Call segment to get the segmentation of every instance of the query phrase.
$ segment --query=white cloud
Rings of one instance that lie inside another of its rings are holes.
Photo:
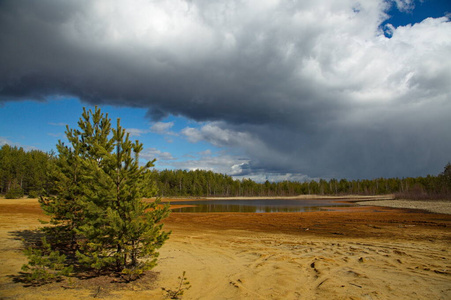
[[[181,132],[190,142],[195,143],[201,141],[205,141],[215,146],[220,147],[234,147],[238,146],[242,147],[248,144],[254,144],[258,142],[250,133],[244,132],[223,128],[225,124],[218,122],[212,122],[206,124],[202,126],[198,129],[190,127],[184,128]]]
[[[148,129],[127,128],[126,130],[129,134],[130,132],[130,136],[140,136],[147,133],[151,132],[159,134],[172,135],[176,135],[178,134],[170,130],[174,125],[174,122],[156,122]]]
[[[197,158],[181,161],[174,161],[167,164],[177,169],[196,170],[206,170],[213,171],[219,173],[231,175],[235,175],[243,172],[239,166],[248,163],[248,160],[235,156],[223,153],[217,155],[213,155],[209,154],[203,155]]]
[[[127,127],[126,132],[130,133],[130,136],[140,136],[151,132],[159,134],[173,135],[177,134],[169,130],[174,126],[174,122],[156,122],[148,129],[144,129],[128,128]]]
[[[139,129],[133,128],[128,128],[127,127],[126,132],[130,134],[131,137],[136,136],[140,136],[149,132],[146,130]]]
[[[266,181],[273,182],[288,181],[292,181],[301,182],[314,180],[314,178],[311,178],[306,175],[301,174],[281,173],[258,173],[254,174],[251,174],[238,176],[234,176],[235,179],[250,179],[256,182],[260,182],[261,183]]]
[[[402,12],[411,12],[415,7],[415,0],[394,0],[398,9]]]
[[[174,126],[174,122],[156,122],[150,127],[150,131],[160,134],[175,134],[169,130]]]
[[[181,134],[185,135],[190,142],[195,143],[199,142],[199,141],[203,140],[203,137],[201,133],[198,129],[190,127],[186,127],[188,128],[184,128],[181,132]]]
[[[164,152],[155,148],[145,148],[140,154],[140,158],[142,158],[149,161],[155,159],[157,159],[157,163],[160,162],[164,162],[168,161],[175,160],[171,153],[167,152]]]

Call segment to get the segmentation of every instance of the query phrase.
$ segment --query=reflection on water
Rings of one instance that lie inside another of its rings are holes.
[[[261,213],[284,212],[310,212],[323,210],[327,210],[327,208],[336,207],[345,207],[354,206],[354,205],[343,203],[338,203],[327,200],[290,200],[278,199],[276,200],[272,199],[270,200],[216,200],[194,201],[189,201],[175,202],[172,204],[181,205],[193,205],[195,206],[172,209],[173,212],[197,212],[195,213],[204,212],[208,213],[215,212],[240,212]]]

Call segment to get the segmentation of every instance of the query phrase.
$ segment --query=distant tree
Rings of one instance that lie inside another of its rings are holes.
[[[449,163],[444,167],[444,171],[438,176],[442,178],[442,185],[446,191],[445,191],[448,195],[448,197],[450,197],[451,191],[451,163]]]
[[[24,195],[23,189],[22,189],[17,180],[18,179],[14,179],[12,182],[8,191],[5,195],[5,198],[8,199],[15,199],[22,198]]]
[[[45,189],[48,188],[49,180],[48,172],[51,168],[50,165],[54,158],[51,153],[45,153],[41,151],[37,150],[32,150],[26,153],[25,162],[25,168],[26,170],[24,179],[25,183],[24,188],[25,193],[32,198],[37,198],[42,195]]]
[[[446,177],[447,177],[451,178],[451,163],[449,163],[444,167],[444,171],[440,174],[442,175]]]
[[[0,152],[0,172],[1,188],[1,192],[3,193],[7,193],[11,187],[13,178],[14,178],[13,169],[13,154],[12,156],[13,149],[8,145],[6,144],[1,147]]]

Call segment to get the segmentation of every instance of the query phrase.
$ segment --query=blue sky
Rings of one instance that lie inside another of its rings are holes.
[[[410,25],[418,23],[422,21],[427,18],[438,18],[442,17],[447,14],[451,14],[451,1],[445,0],[426,0],[422,1],[399,1],[406,3],[405,8],[401,9],[394,3],[387,12],[390,17],[381,24],[382,29],[386,24],[390,24],[396,27]]]
[[[254,180],[307,180],[313,178],[365,178],[421,176],[439,173],[451,158],[451,88],[451,42],[450,1],[434,0],[415,1],[407,0],[386,1],[380,0],[303,2],[261,0],[257,5],[252,1],[233,2],[95,0],[82,4],[74,0],[31,2],[24,0],[9,0],[0,2],[0,145],[7,143],[29,149],[54,150],[58,139],[64,139],[65,124],[75,128],[83,107],[93,108],[96,104],[114,120],[120,118],[123,126],[145,146],[143,159],[157,158],[157,169],[206,169]]]
[[[38,149],[46,152],[55,151],[58,140],[67,141],[65,136],[66,124],[71,128],[76,128],[84,107],[94,110],[95,106],[84,103],[75,98],[61,98],[59,99],[51,99],[41,102],[31,100],[16,102],[6,102],[0,109],[0,128],[2,143],[7,143],[28,149]],[[133,140],[138,139],[147,149],[156,148],[151,153],[158,159],[156,167],[160,169],[174,169],[173,162],[194,158],[209,151],[213,154],[221,150],[206,142],[190,143],[180,132],[185,128],[199,128],[200,124],[182,117],[170,116],[158,122],[153,122],[146,117],[147,109],[105,105],[100,107],[103,113],[108,113],[108,117],[111,118],[114,127],[117,119],[121,119],[121,125],[129,131]],[[161,131],[152,130],[152,126],[156,124],[167,124],[167,130]]]
[[[392,5],[390,10],[387,12],[391,17],[381,24],[389,23],[395,26],[395,27],[418,23],[429,17],[433,18],[437,18],[442,17],[447,14],[451,13],[451,2],[446,0],[426,0],[422,1],[412,1],[412,5],[409,6],[404,9],[400,10],[396,5]]]

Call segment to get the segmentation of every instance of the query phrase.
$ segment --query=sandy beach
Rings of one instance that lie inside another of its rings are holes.
[[[428,211],[429,212],[447,214],[451,214],[451,201],[418,201],[420,200],[413,201],[409,200],[405,200],[399,199],[401,200],[374,200],[361,202],[361,201],[355,203],[359,205],[374,206],[380,206],[396,208],[412,209]]]
[[[183,299],[451,299],[451,230],[451,214],[426,213],[421,210],[388,208],[374,205],[320,212],[255,214],[249,213],[219,213],[213,214],[173,213],[165,223],[165,228],[172,231],[172,236],[161,249],[159,263],[147,279],[127,285],[115,284],[113,279],[82,280],[78,279],[36,287],[27,287],[17,280],[21,265],[27,261],[21,251],[24,246],[21,240],[41,225],[37,219],[44,218],[36,200],[32,199],[8,200],[0,199],[0,254],[2,258],[0,272],[0,299],[165,299],[166,293],[162,288],[173,289],[177,286],[178,278],[184,270],[192,287],[184,293]]]

